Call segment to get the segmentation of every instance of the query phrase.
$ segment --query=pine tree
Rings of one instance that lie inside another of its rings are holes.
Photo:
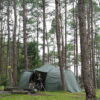
[[[17,25],[17,21],[16,8],[16,0],[13,0],[13,2],[14,6],[13,4],[14,10],[14,26],[13,39],[13,74],[12,72],[13,76],[13,85],[16,86],[17,82],[17,60],[16,47],[16,31]]]
[[[64,73],[64,69],[63,56],[65,55],[62,54],[63,52],[62,48],[64,47],[62,46],[63,44],[61,39],[64,39],[62,38],[61,29],[61,18],[60,5],[60,0],[55,0],[56,10],[56,32],[57,46],[58,54],[59,64],[61,76],[62,89],[65,90],[66,90],[65,86]]]
[[[79,27],[80,31],[78,32],[80,32],[80,36],[81,50],[81,55],[82,69],[83,81],[86,94],[86,100],[96,100],[96,94],[92,78],[91,69],[90,71],[91,67],[89,57],[88,41],[87,39],[86,26],[85,9],[85,1],[83,0],[79,0],[78,3],[79,3],[78,8],[79,16],[78,14],[79,18]]]
[[[26,11],[26,0],[23,0],[23,35],[24,49],[24,57],[25,65],[25,69],[28,70],[28,61],[27,48],[27,38],[26,25],[27,18]]]

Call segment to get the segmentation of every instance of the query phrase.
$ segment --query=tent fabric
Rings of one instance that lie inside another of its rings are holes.
[[[97,88],[100,89],[100,76],[97,76],[96,78],[97,84]]]
[[[68,70],[65,70],[64,75],[65,73],[65,80],[67,88],[68,91],[73,92],[80,92],[81,90],[78,84],[74,75],[72,71]]]
[[[50,64],[46,63],[46,64],[40,67],[41,68],[34,69],[37,71],[42,72],[46,72],[47,74],[45,82],[45,87],[46,91],[56,91],[61,90],[60,87],[60,73],[58,68],[54,68],[56,67]]]
[[[60,72],[59,68],[56,67],[52,65],[47,63],[47,64],[44,65],[39,68],[35,69],[35,71],[38,71],[44,73],[42,72],[47,73],[47,75],[45,81],[45,90],[48,91],[57,91],[61,90],[61,81]],[[81,90],[78,84],[74,75],[72,71],[68,70],[64,70],[64,75],[66,87],[66,91],[73,92],[80,92]],[[25,84],[28,83],[29,79],[29,77],[33,74],[29,72],[25,73],[25,71],[22,76],[23,79],[20,81],[20,84],[24,82],[27,82],[22,85],[20,86],[24,86],[23,87],[28,84]]]
[[[46,72],[46,73],[56,68],[52,65],[47,63],[46,64],[40,67],[41,68],[36,68],[35,71]]]
[[[24,88],[24,89],[28,88],[29,84],[29,82],[30,78],[33,73],[34,72],[29,72],[27,71],[23,73],[20,80],[19,85],[20,88]]]
[[[45,64],[45,65],[41,67],[36,69],[38,71],[43,72],[47,72],[47,75],[45,83],[45,89],[48,91],[54,91],[61,90],[61,83],[60,70],[54,66],[50,64],[46,63],[48,64]],[[81,90],[78,84],[74,75],[72,71],[68,70],[65,70],[64,73],[65,78],[66,90],[70,91],[71,92],[80,92]]]
[[[53,72],[51,71],[47,73],[47,75],[45,83],[45,89],[48,91],[57,91],[61,90],[61,88],[60,81],[61,83],[60,73],[56,71],[55,73],[55,71]]]

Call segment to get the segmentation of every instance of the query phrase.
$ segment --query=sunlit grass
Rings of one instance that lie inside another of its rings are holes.
[[[4,90],[4,86],[0,86],[0,90]]]
[[[96,93],[97,97],[99,97],[100,99],[100,89],[98,89]]]

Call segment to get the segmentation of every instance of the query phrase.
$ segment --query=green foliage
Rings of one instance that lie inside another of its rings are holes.
[[[40,57],[39,54],[39,50],[37,48],[37,43],[35,42],[28,42],[27,44],[28,48],[28,52],[26,53],[28,53],[29,65],[30,69],[32,69],[38,67],[41,63]],[[19,54],[18,63],[19,61],[18,68],[19,72],[20,71],[24,69],[25,69],[24,64],[24,51],[23,44],[19,44]]]
[[[68,45],[67,43],[67,50],[69,51],[73,51],[74,47],[73,43],[69,43]]]
[[[69,24],[71,28],[75,28],[76,24],[75,22],[71,21],[67,24]]]
[[[3,73],[0,77],[0,85],[2,85],[7,86],[8,84],[8,77],[4,74]]]
[[[72,41],[71,41],[66,45],[67,53],[67,57],[68,65],[70,65],[74,63],[73,61],[74,53],[74,46]]]
[[[19,12],[20,17],[21,16],[23,15],[23,11],[21,9]]]
[[[56,28],[55,17],[52,21],[51,28],[49,32],[50,34],[54,34],[56,32]]]
[[[33,69],[41,65],[41,62],[39,54],[39,50],[37,48],[37,43],[35,42],[28,42],[27,44],[28,50],[27,54],[28,52],[28,56],[29,68],[32,69]],[[18,56],[18,67],[17,65],[18,73],[18,80],[19,80],[21,73],[25,68],[24,63],[24,52],[23,43],[18,43],[17,45],[19,49],[17,51],[19,52],[17,56]]]
[[[100,7],[99,7],[97,2],[95,1],[93,1],[93,7],[95,11],[96,12],[100,12]]]
[[[41,63],[41,61],[39,55],[39,51],[37,47],[37,43],[35,42],[32,42],[28,43],[28,53],[29,61],[29,65],[31,69],[38,67]]]
[[[35,20],[31,17],[27,22],[27,24],[32,24],[36,22],[36,20]]]
[[[96,43],[96,48],[99,49],[100,49],[100,35],[98,34],[97,34],[95,39]]]

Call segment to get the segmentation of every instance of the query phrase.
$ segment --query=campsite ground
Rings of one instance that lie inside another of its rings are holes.
[[[14,94],[16,95],[8,94],[3,94],[5,93],[2,94],[1,92],[0,96],[0,100],[85,100],[85,93],[83,92],[79,93],[75,93],[63,92],[59,91],[61,92],[43,92],[35,94],[31,95],[33,94],[22,95],[18,94],[19,95]],[[97,94],[98,100],[100,100],[100,90],[97,90]]]

